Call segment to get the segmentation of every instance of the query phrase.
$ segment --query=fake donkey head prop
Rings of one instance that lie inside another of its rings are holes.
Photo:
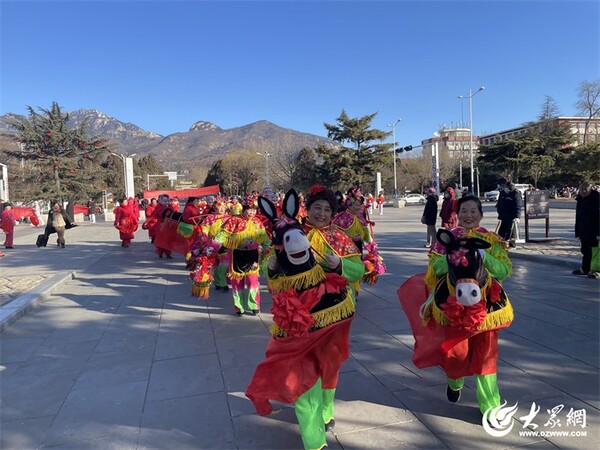
[[[288,275],[300,273],[315,266],[316,262],[313,254],[310,249],[310,243],[301,225],[296,218],[299,210],[300,204],[298,195],[294,189],[290,189],[286,194],[283,201],[283,209],[282,214],[278,217],[276,207],[270,200],[262,196],[259,196],[259,207],[262,212],[273,224],[272,237],[272,243],[276,253],[280,267],[282,273]]]
[[[484,240],[479,238],[470,238],[458,239],[449,231],[445,229],[439,229],[437,233],[437,239],[440,244],[446,248],[446,257],[448,264],[448,278],[451,284],[455,289],[457,302],[465,306],[471,306],[477,304],[482,298],[480,286],[482,286],[488,275],[483,265],[484,249],[489,248],[490,244]]]

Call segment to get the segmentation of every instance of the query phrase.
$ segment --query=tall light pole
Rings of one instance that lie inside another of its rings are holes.
[[[401,118],[398,118],[394,124],[388,124],[387,126],[392,128],[393,134],[393,149],[392,147],[393,165],[394,187],[393,193],[394,203],[394,207],[399,207],[398,200],[397,182],[397,178],[396,147],[396,140],[395,129],[399,122],[401,122]]]
[[[474,167],[473,144],[473,134],[472,111],[472,98],[478,93],[484,90],[486,88],[482,86],[477,90],[474,94],[470,88],[468,96],[458,96],[459,99],[468,98],[469,100],[469,141],[470,163],[470,191],[471,195],[474,195]]]
[[[269,159],[272,155],[270,153],[264,152],[266,153],[256,152],[256,154],[264,157],[265,159],[266,168],[265,177],[264,188],[269,187]]]

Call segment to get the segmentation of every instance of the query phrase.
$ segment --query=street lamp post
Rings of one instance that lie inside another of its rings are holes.
[[[392,150],[393,162],[394,189],[393,191],[394,205],[396,208],[399,206],[398,201],[397,178],[397,174],[396,151],[396,140],[395,129],[399,122],[401,122],[401,118],[398,118],[394,124],[388,124],[387,126],[392,128],[393,134],[393,146]]]
[[[265,159],[266,168],[265,177],[264,188],[270,187],[269,186],[269,159],[272,155],[270,153],[264,152],[266,153],[256,152],[256,154],[264,157]]]
[[[470,88],[468,96],[458,96],[459,99],[469,98],[469,141],[470,163],[470,191],[471,195],[474,195],[474,167],[473,144],[473,135],[472,112],[472,98],[478,93],[486,89],[482,85],[474,94]]]

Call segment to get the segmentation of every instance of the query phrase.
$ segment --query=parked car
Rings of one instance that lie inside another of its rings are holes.
[[[422,205],[426,203],[426,199],[423,195],[417,194],[409,194],[402,198],[407,206],[408,205],[418,205],[416,204]]]
[[[486,202],[489,201],[498,201],[499,195],[499,191],[497,190],[493,190],[484,193],[484,198]]]

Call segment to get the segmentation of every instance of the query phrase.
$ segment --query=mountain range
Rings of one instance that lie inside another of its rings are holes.
[[[199,121],[193,124],[188,131],[175,133],[165,136],[145,130],[134,124],[123,122],[115,118],[108,116],[97,110],[76,110],[69,113],[68,125],[75,127],[87,118],[88,122],[87,131],[89,135],[99,135],[119,146],[119,152],[129,155],[135,154],[139,157],[151,154],[159,161],[165,170],[183,170],[192,164],[202,167],[210,167],[213,162],[234,151],[255,151],[276,156],[284,152],[296,152],[305,147],[314,147],[320,144],[333,145],[331,141],[323,137],[280,127],[266,119],[235,128],[223,129],[211,122]],[[9,132],[10,130],[2,120],[15,114],[0,115],[0,132]]]

